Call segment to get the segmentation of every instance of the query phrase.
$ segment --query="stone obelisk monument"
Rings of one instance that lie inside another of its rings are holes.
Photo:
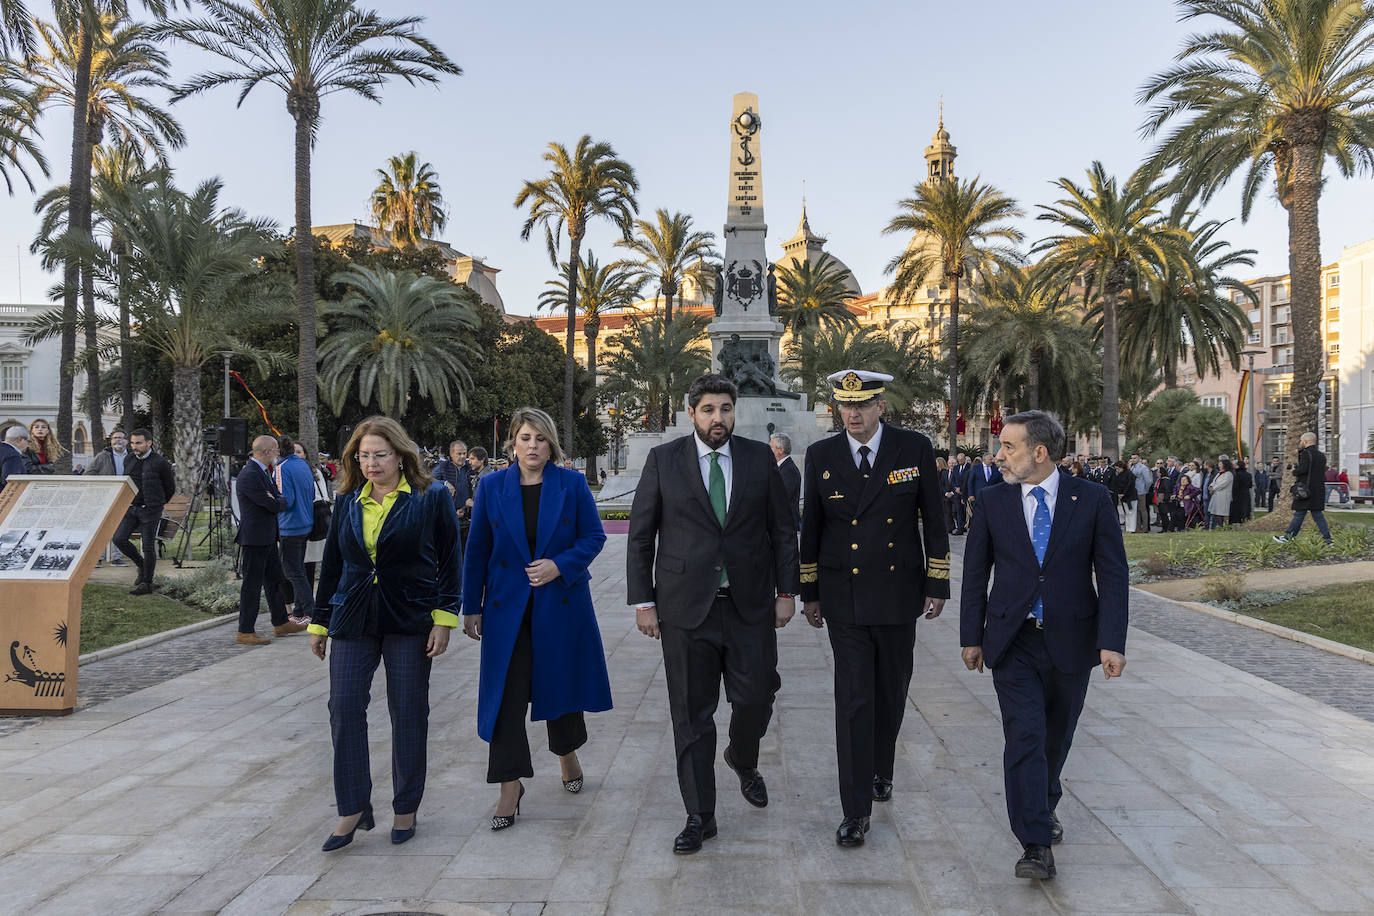
[[[724,264],[717,270],[714,287],[715,318],[708,327],[712,351],[712,370],[732,379],[739,388],[735,434],[766,442],[772,433],[786,433],[793,440],[793,457],[800,466],[807,446],[825,434],[803,396],[789,391],[778,377],[784,328],[777,318],[776,286],[765,246],[767,226],[764,218],[761,143],[763,123],[755,93],[735,94],[729,130],[729,162]],[[598,500],[606,504],[631,498],[649,449],[663,442],[694,431],[685,410],[679,410],[676,425],[665,431],[630,434],[626,472],[609,479]]]

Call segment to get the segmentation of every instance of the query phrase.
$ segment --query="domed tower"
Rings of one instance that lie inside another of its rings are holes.
[[[813,265],[817,264],[825,253],[824,248],[827,238],[815,234],[809,224],[806,208],[805,199],[803,199],[801,219],[797,230],[793,237],[782,244],[784,252],[783,257],[774,262],[776,269],[791,268],[794,260],[799,263],[809,262]],[[852,272],[842,260],[830,254],[834,268],[844,273],[846,286],[853,297],[861,296],[862,292]]]
[[[941,102],[938,128],[932,139],[932,143],[925,149],[925,158],[928,164],[927,181],[934,183],[954,179],[953,163],[957,155],[957,148],[950,143],[950,135],[943,123],[943,103]]]

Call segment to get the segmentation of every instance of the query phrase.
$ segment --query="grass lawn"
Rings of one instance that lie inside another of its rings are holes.
[[[1183,532],[1138,534],[1126,533],[1124,539],[1128,560],[1137,561],[1155,554],[1165,553],[1172,546],[1186,548],[1208,545],[1223,550],[1238,550],[1258,541],[1270,541],[1274,535],[1270,532],[1263,532],[1222,529],[1211,531],[1195,529]]]
[[[208,619],[207,615],[160,595],[132,596],[126,587],[106,584],[88,584],[83,588],[80,642],[80,653],[87,653],[178,627]]]
[[[1328,586],[1291,600],[1260,608],[1245,609],[1244,614],[1297,630],[1367,650],[1374,650],[1374,611],[1369,605],[1370,582]]]

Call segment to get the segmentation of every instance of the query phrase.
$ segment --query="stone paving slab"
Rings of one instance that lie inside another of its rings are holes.
[[[593,574],[617,708],[589,718],[591,741],[582,754],[588,785],[577,797],[563,792],[541,725],[530,729],[537,769],[515,828],[495,834],[487,828],[497,793],[483,782],[487,746],[474,735],[478,646],[462,638],[434,668],[428,788],[415,841],[396,848],[387,843],[387,818],[340,853],[318,849],[333,823],[326,668],[294,637],[223,658],[0,738],[0,913],[329,913],[398,911],[446,913],[974,913],[1374,913],[1374,724],[1216,658],[1266,667],[1259,648],[1231,645],[1226,624],[1214,635],[1135,592],[1140,628],[1131,632],[1127,677],[1107,684],[1095,677],[1065,777],[1065,843],[1056,850],[1059,878],[1041,884],[1012,877],[1017,846],[1006,824],[1000,769],[1000,731],[991,677],[963,671],[957,647],[957,605],[918,626],[916,672],[897,761],[895,799],[876,809],[868,845],[840,851],[832,840],[840,816],[835,779],[830,653],[825,634],[797,619],[779,635],[783,692],[760,759],[773,803],[753,810],[736,794],[733,773],[718,764],[720,836],[694,857],[674,857],[668,849],[682,822],[658,644],[639,635],[623,602],[624,536],[613,535]],[[373,768],[379,816],[387,807],[389,749],[381,678],[374,692]],[[1157,635],[1166,631],[1213,653],[1211,658]]]

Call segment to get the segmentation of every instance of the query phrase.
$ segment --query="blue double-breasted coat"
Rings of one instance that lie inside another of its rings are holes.
[[[463,573],[463,614],[483,614],[478,701],[478,734],[490,742],[500,706],[513,648],[533,591],[532,634],[533,661],[531,719],[550,720],[574,711],[597,712],[610,709],[612,704],[604,651],[591,596],[589,566],[602,549],[606,539],[596,505],[583,473],[550,465],[545,466],[540,496],[535,551],[530,555],[521,494],[519,469],[514,467],[485,476],[476,490]],[[531,586],[524,568],[536,559],[552,559],[561,573],[556,580],[537,589]]]

